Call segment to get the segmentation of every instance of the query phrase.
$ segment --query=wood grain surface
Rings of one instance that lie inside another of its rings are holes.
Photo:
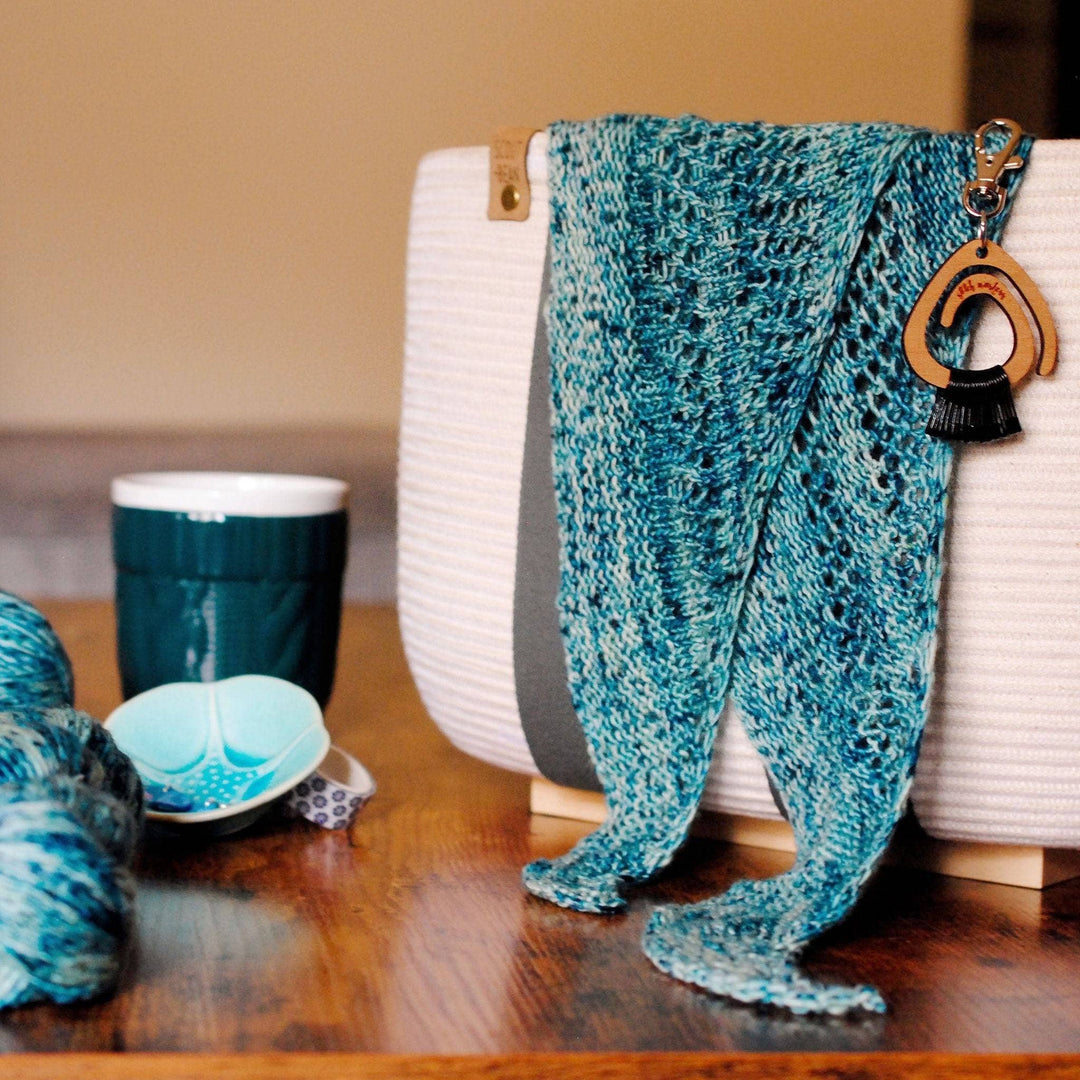
[[[791,856],[693,839],[659,881],[636,892],[626,914],[600,917],[565,911],[527,896],[519,884],[520,867],[531,857],[561,853],[586,826],[528,815],[528,780],[472,761],[449,745],[427,718],[405,667],[392,608],[350,608],[345,615],[337,689],[326,716],[335,742],[362,759],[377,779],[379,791],[347,835],[271,818],[240,835],[194,846],[160,834],[147,835],[139,869],[138,932],[121,987],[109,1000],[68,1008],[40,1005],[0,1013],[0,1051],[0,1075],[33,1077],[230,1076],[552,1076],[892,1077],[1080,1075],[1080,1058],[963,1056],[1080,1053],[1080,881],[1036,892],[890,868],[880,872],[850,919],[813,949],[807,966],[824,978],[873,982],[891,1005],[889,1015],[800,1019],[780,1011],[734,1005],[664,976],[643,957],[638,944],[649,911],[659,902],[692,901],[719,892],[740,876],[776,874]],[[73,657],[79,704],[101,718],[119,702],[110,606],[96,601],[42,604]],[[126,1057],[99,1057],[107,1051],[138,1052]]]
[[[263,1080],[491,1080],[771,1080],[1048,1080],[1075,1080],[1078,1074],[1074,1059],[1043,1055],[961,1055],[899,1053],[843,1054],[830,1052],[809,1054],[769,1053],[737,1054],[657,1052],[633,1054],[551,1053],[494,1055],[270,1054],[209,1055],[129,1054],[23,1055],[0,1064],[0,1076],[30,1080]]]

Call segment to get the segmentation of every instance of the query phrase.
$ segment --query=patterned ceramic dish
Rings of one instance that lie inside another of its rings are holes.
[[[294,684],[270,676],[244,675],[209,683],[184,682],[161,685],[128,700],[104,721],[120,748],[131,757],[147,789],[147,819],[174,826],[201,826],[216,836],[240,830],[265,813],[274,801],[311,775],[324,759],[331,744],[321,711],[312,695]]]
[[[347,829],[359,812],[375,793],[376,785],[368,770],[357,760],[336,746],[331,746],[319,769],[290,791],[282,801],[283,811],[291,816],[302,817],[321,827],[333,830]]]

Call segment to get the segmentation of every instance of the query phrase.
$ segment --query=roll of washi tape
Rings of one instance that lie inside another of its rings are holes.
[[[331,746],[324,760],[317,770],[289,792],[282,801],[282,811],[290,816],[302,817],[324,828],[338,830],[347,828],[376,791],[375,782],[365,767],[349,754],[335,746]]]

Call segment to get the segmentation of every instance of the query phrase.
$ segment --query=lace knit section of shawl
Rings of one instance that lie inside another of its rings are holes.
[[[557,124],[550,131],[552,286],[548,315],[552,357],[554,463],[561,541],[561,618],[573,696],[608,803],[608,821],[564,857],[527,866],[524,882],[535,895],[587,912],[622,907],[622,888],[664,867],[684,838],[701,797],[723,703],[729,691],[781,794],[799,847],[794,869],[772,880],[740,882],[718,899],[654,912],[643,943],[650,958],[669,974],[739,1000],[775,1003],[803,1013],[885,1008],[872,987],[821,986],[795,964],[806,943],[846,914],[883,851],[906,802],[929,693],[950,450],[923,433],[934,395],[909,371],[899,346],[904,317],[942,259],[972,235],[957,196],[973,165],[969,139],[886,125],[784,127],[618,116],[594,122]],[[963,335],[934,346],[943,363],[960,366]]]

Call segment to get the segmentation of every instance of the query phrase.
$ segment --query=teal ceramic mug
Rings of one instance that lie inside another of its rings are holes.
[[[325,707],[333,686],[341,610],[341,589],[347,551],[347,484],[331,478],[250,473],[180,472],[134,474],[113,479],[112,488],[118,660],[125,699],[167,682],[218,680],[248,673],[276,676],[301,685]]]

